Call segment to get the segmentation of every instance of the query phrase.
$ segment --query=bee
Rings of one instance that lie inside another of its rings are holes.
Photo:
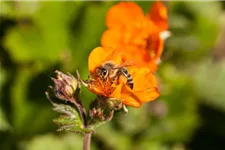
[[[108,80],[112,84],[118,81],[119,76],[122,75],[126,77],[127,78],[127,82],[125,83],[131,88],[129,89],[133,89],[134,84],[132,76],[130,74],[126,68],[127,66],[131,66],[127,63],[124,63],[120,65],[116,65],[113,61],[106,61],[106,62],[101,65],[102,66],[97,67],[96,72],[97,74],[103,81],[108,82]]]

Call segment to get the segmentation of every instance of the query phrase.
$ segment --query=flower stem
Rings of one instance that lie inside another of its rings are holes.
[[[76,104],[81,116],[83,124],[83,125],[86,129],[88,127],[87,118],[87,114],[85,109],[82,104],[82,102],[79,97],[80,95],[79,96],[80,91],[79,91],[76,93],[78,93],[78,97],[75,98],[77,98],[76,100]],[[88,133],[87,132],[84,136],[83,141],[83,150],[90,150],[91,138],[92,132]],[[80,90],[81,86],[82,79],[81,81],[80,75],[78,71],[79,70],[76,70],[77,76],[77,80],[78,78],[79,84],[78,83],[79,90]]]
[[[83,125],[86,129],[87,125],[87,116],[86,111],[82,104],[80,100],[78,101],[77,101],[76,105],[78,109],[78,110],[80,113],[81,118],[83,123]]]
[[[84,135],[83,144],[83,150],[90,150],[91,138],[92,133],[88,133]]]

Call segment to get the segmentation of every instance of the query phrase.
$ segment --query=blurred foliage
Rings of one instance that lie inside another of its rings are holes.
[[[38,149],[46,150],[53,149],[82,149],[82,137],[78,135],[56,132],[57,127],[51,121],[57,114],[52,111],[52,107],[44,93],[51,82],[50,77],[55,69],[73,73],[78,69],[83,79],[88,77],[87,59],[91,50],[100,45],[100,38],[105,29],[105,16],[108,8],[117,2],[110,1],[92,2],[77,1],[57,2],[38,1],[32,2],[11,1],[11,2],[0,1],[0,50],[0,99],[0,149],[6,150],[17,149],[33,150]],[[225,83],[225,60],[214,59],[213,53],[216,49],[216,43],[221,33],[224,20],[224,2],[213,1],[209,2],[187,2],[168,1],[164,3],[168,6],[170,30],[173,35],[166,41],[162,61],[156,74],[159,82],[161,95],[159,99],[144,105],[141,109],[129,108],[129,114],[117,112],[112,121],[101,126],[93,136],[92,149],[115,150],[171,150],[200,149],[225,149],[224,142],[219,142],[225,140]],[[82,95],[86,108],[95,96],[84,89]],[[141,2],[136,2],[147,12],[152,2]],[[207,145],[203,139],[212,139]],[[223,48],[220,55],[225,55]]]
[[[82,149],[82,140],[80,136],[73,134],[67,134],[59,136],[55,136],[54,134],[44,134],[46,135],[36,136],[31,140],[29,142],[23,141],[21,142],[20,147],[21,149],[28,150],[38,150],[43,149],[50,150],[54,149],[55,150],[60,150],[65,149],[67,150]],[[91,149],[96,150],[93,143]]]
[[[220,111],[225,111],[225,105],[224,101],[225,96],[225,92],[222,90],[220,89],[225,89],[224,78],[225,80],[225,62],[224,60],[216,64],[208,60],[207,62],[207,60],[202,62],[197,66],[196,70],[200,71],[199,72],[198,74],[194,74],[195,88],[199,91],[198,95],[204,99],[204,101],[203,102],[209,105],[212,105],[218,109],[222,110]],[[201,87],[203,86],[204,88]]]

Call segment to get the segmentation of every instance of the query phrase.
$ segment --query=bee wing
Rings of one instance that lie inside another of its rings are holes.
[[[122,52],[119,52],[112,48],[108,48],[109,50],[110,51],[111,51],[109,55],[108,54],[108,58],[107,56],[105,61],[111,60],[115,60],[117,57],[122,55]]]
[[[114,68],[117,69],[124,67],[133,66],[134,65],[134,61],[129,61],[125,62],[121,64]]]
[[[110,51],[110,54],[106,57],[105,62],[113,60],[111,61],[113,61],[118,64],[119,64],[121,65],[119,65],[115,68],[113,69],[118,69],[124,67],[132,66],[134,65],[134,61],[128,61],[121,64],[122,61],[122,58],[123,52],[119,52],[118,50],[111,48],[108,47],[107,49]]]

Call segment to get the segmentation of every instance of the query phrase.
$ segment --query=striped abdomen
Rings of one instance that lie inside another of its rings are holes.
[[[128,71],[125,67],[124,67],[120,69],[121,73],[127,78],[127,82],[125,83],[131,88],[129,89],[133,89],[134,84],[133,79],[129,72]]]

